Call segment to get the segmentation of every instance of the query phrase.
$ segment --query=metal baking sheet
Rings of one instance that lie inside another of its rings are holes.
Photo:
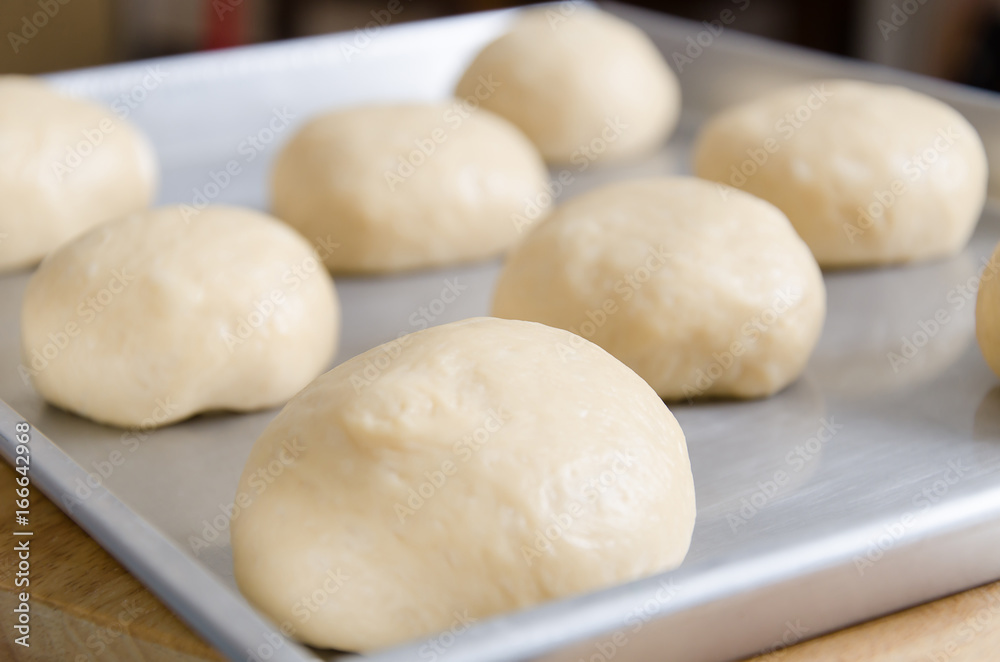
[[[821,341],[802,379],[771,400],[672,406],[687,435],[697,491],[698,518],[690,554],[675,572],[480,622],[466,631],[371,654],[374,659],[521,660],[724,660],[772,649],[1000,577],[1000,386],[981,358],[974,336],[974,278],[1000,236],[1000,216],[990,208],[965,252],[953,259],[906,267],[827,273],[829,313]],[[276,412],[204,416],[154,432],[137,434],[94,424],[44,404],[19,376],[18,312],[28,272],[0,277],[0,432],[4,457],[12,459],[15,422],[26,419],[33,427],[31,479],[219,650],[234,659],[298,660],[339,657],[286,641],[240,597],[233,582],[226,516],[244,462],[257,435]],[[158,203],[226,202],[267,209],[266,175],[275,152],[303,120],[322,109],[362,102],[445,98],[470,57],[508,24],[514,13],[505,11],[309,39],[57,74],[50,79],[66,91],[108,102],[145,130],[158,150],[164,179]],[[940,97],[957,107],[979,128],[995,165],[1000,147],[1000,100],[994,95],[739,35],[740,13],[722,34],[705,36],[705,26],[618,5],[605,6],[647,30],[672,63],[677,52],[691,57],[679,74],[686,104],[679,129],[662,151],[642,161],[611,168],[570,169],[564,198],[605,182],[644,175],[688,172],[689,144],[700,122],[715,109],[779,85],[819,77],[850,77],[901,83]],[[486,314],[497,261],[474,266],[380,278],[339,278],[345,325],[337,362],[417,327]],[[461,294],[448,306],[429,306],[450,286]],[[219,175],[233,161],[239,171],[223,185]],[[575,5],[562,2],[553,11],[572,11]]]

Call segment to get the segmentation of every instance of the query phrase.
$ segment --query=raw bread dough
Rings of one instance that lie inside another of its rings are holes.
[[[485,47],[470,65],[457,85],[456,97],[478,103],[515,123],[534,141],[547,161],[573,164],[581,168],[595,161],[615,160],[650,151],[663,142],[675,127],[680,108],[680,89],[676,78],[651,40],[635,26],[600,10],[573,5],[569,11],[557,7],[525,13],[508,33]]]
[[[256,442],[241,479],[235,503],[244,503],[231,525],[235,578],[245,596],[289,633],[315,646],[368,651],[451,628],[462,629],[463,622],[634,579],[677,566],[687,553],[695,517],[695,496],[684,435],[670,411],[639,377],[600,348],[565,331],[525,322],[478,317],[418,332],[359,355],[317,379],[290,402]]]
[[[485,111],[466,113],[453,104],[421,104],[393,106],[367,106],[335,111],[313,119],[301,129],[279,155],[272,176],[273,212],[309,238],[330,236],[341,245],[324,259],[333,271],[384,272],[457,263],[485,258],[502,252],[515,241],[528,209],[537,220],[541,214],[531,206],[538,203],[546,211],[548,176],[543,161],[530,141],[506,120]]]
[[[105,424],[148,428],[181,420],[199,412],[218,409],[249,410],[282,404],[326,368],[333,356],[339,331],[339,308],[333,284],[311,246],[287,226],[259,212],[233,207],[208,207],[191,217],[178,206],[154,209],[99,226],[52,253],[28,282],[22,313],[22,375],[30,374],[37,390],[49,402]]]
[[[976,304],[976,336],[982,354],[986,362],[995,373],[1000,377],[1000,245],[998,245],[982,271],[980,278]]]
[[[0,271],[33,265],[53,249],[95,225],[148,207],[154,196],[157,178],[156,161],[151,147],[145,138],[127,122],[119,119],[111,109],[86,101],[62,96],[41,81],[22,76],[0,76],[0,246]]]
[[[787,215],[823,267],[864,266],[926,259],[955,254],[967,243],[983,208],[987,185],[987,164],[984,148],[976,131],[960,113],[940,101],[907,89],[848,80],[827,80],[785,89],[727,110],[712,118],[700,133],[695,150],[695,175],[741,188],[775,204]]]
[[[817,341],[825,316],[825,289],[818,266],[785,217],[770,204],[734,189],[720,189],[716,184],[693,178],[662,178],[618,183],[584,194],[557,208],[510,256],[497,282],[492,313],[499,317],[531,320],[573,331],[603,347],[643,377],[665,399],[713,396],[760,397],[775,393],[800,375]]]

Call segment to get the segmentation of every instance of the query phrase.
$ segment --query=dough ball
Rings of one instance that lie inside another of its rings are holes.
[[[154,198],[157,176],[155,156],[147,140],[129,123],[118,118],[111,109],[86,101],[62,96],[41,81],[21,76],[0,76],[0,252],[0,271],[33,265],[58,246],[95,225],[147,207]]]
[[[617,183],[586,193],[562,205],[511,254],[500,275],[494,295],[493,314],[498,317],[530,320],[570,330],[596,343],[637,372],[665,399],[688,399],[700,396],[758,397],[771,395],[799,377],[818,339],[825,316],[825,288],[817,264],[786,218],[773,206],[750,195],[693,178],[661,178]]]
[[[977,132],[961,114],[938,100],[904,88],[846,80],[826,80],[782,90],[724,111],[711,119],[701,131],[695,149],[695,175],[737,187],[771,202],[785,213],[823,267],[843,267],[887,264],[954,255],[967,243],[983,208],[987,185],[987,164],[984,148]]]
[[[976,312],[975,316],[976,336],[982,355],[994,373],[1000,376],[1000,245],[998,245],[981,273],[976,303]]]
[[[506,250],[518,236],[517,218],[544,192],[549,180],[543,161],[530,141],[507,121],[488,112],[464,113],[455,103],[359,107],[331,112],[309,121],[280,153],[273,171],[272,192],[274,213],[309,238],[330,236],[341,246],[324,257],[328,267],[334,271],[385,272],[458,263],[486,258]]]
[[[152,427],[178,421],[205,410],[256,410],[285,402],[327,367],[333,356],[339,332],[339,306],[331,280],[309,244],[287,226],[263,214],[234,207],[208,207],[192,217],[177,206],[154,209],[99,226],[49,255],[28,282],[22,312],[22,373],[30,374],[38,392],[51,403],[97,421],[123,427]]]
[[[676,78],[651,40],[638,27],[602,11],[577,6],[567,11],[555,7],[526,13],[509,32],[484,48],[470,65],[457,85],[456,96],[478,104],[511,120],[532,139],[548,162],[581,164],[625,158],[653,150],[667,138],[675,126],[680,111],[680,89]]]
[[[237,584],[248,599],[280,625],[311,645],[363,651],[385,647],[452,627],[461,615],[478,619],[668,570],[680,564],[688,549],[695,518],[695,496],[684,435],[669,409],[637,375],[598,347],[563,330],[524,322],[479,317],[420,331],[357,356],[319,378],[292,400],[257,440],[240,481],[237,503],[251,499],[232,522],[231,535]]]

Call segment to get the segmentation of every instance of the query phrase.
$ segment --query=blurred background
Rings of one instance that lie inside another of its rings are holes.
[[[390,15],[392,24],[524,4],[499,0],[0,0],[0,73],[36,73],[236,45],[358,29],[381,16]],[[817,2],[797,0],[639,0],[629,3],[698,21],[716,20],[725,8],[743,7],[738,30],[842,55],[854,57],[990,89],[1000,91],[1000,0],[850,0]],[[393,1],[403,8],[394,15],[385,11]]]

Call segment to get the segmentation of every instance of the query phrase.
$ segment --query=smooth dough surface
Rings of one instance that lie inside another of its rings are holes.
[[[695,494],[684,435],[669,409],[637,375],[598,347],[565,331],[527,322],[478,317],[418,332],[355,357],[322,376],[291,401],[256,442],[243,474],[236,499],[250,502],[233,520],[231,529],[236,581],[247,598],[282,627],[313,646],[369,651],[454,627],[459,616],[477,619],[664,571],[679,564],[687,553],[695,517]]]
[[[638,373],[665,399],[717,396],[758,397],[773,394],[798,377],[818,340],[825,314],[825,288],[817,264],[786,218],[772,205],[747,194],[694,178],[660,178],[616,183],[579,196],[559,207],[511,253],[500,275],[494,295],[493,312],[497,317],[531,320],[573,331],[600,345]]]
[[[547,161],[555,163],[585,163],[626,158],[656,149],[672,132],[680,112],[680,88],[676,78],[651,40],[637,27],[605,12],[577,6],[567,13],[556,7],[528,12],[516,22],[511,31],[485,47],[472,62],[457,85],[456,97],[476,99],[482,106],[513,121],[536,143]]]
[[[735,186],[771,202],[784,212],[824,268],[887,264],[940,257],[956,253],[967,243],[984,206],[988,177],[985,150],[977,132],[961,114],[943,102],[905,88],[848,80],[827,80],[785,89],[721,112],[703,127],[695,148],[695,175]]]
[[[91,102],[62,96],[42,81],[22,76],[0,76],[0,234],[0,271],[33,265],[58,246],[95,225],[148,207],[154,196],[158,177],[155,157],[148,141],[129,123],[118,118],[112,110]]]
[[[452,103],[387,106],[365,106],[330,112],[308,122],[279,153],[272,176],[272,203],[274,213],[311,240],[326,237],[341,245],[324,257],[332,271],[387,272],[465,262],[490,257],[507,249],[518,237],[517,219],[544,191],[549,178],[538,151],[516,127],[494,114],[482,111],[464,114]]]
[[[982,355],[994,373],[1000,376],[1000,276],[998,272],[1000,268],[1000,245],[995,248],[988,264],[981,272],[976,304],[976,336]]]
[[[329,365],[339,334],[339,306],[331,279],[309,244],[287,226],[259,212],[233,207],[208,207],[187,219],[180,206],[150,210],[99,226],[52,253],[29,280],[22,310],[22,370],[31,375],[35,388],[49,402],[99,422],[125,427],[156,427],[208,410],[249,410],[283,404]]]

